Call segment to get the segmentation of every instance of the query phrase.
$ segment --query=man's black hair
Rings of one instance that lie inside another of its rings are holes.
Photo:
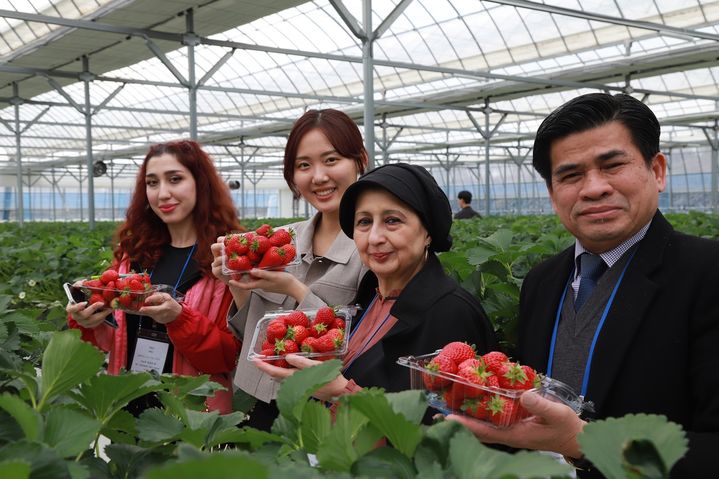
[[[640,151],[648,167],[659,150],[660,125],[654,113],[645,104],[631,96],[624,94],[591,93],[579,96],[566,103],[547,116],[538,129],[535,138],[533,152],[533,166],[551,188],[551,165],[550,150],[553,142],[571,135],[602,126],[613,121],[618,121],[626,127],[634,144]]]
[[[466,204],[470,204],[472,200],[472,193],[466,190],[463,190],[458,193],[457,197],[458,199],[462,199]]]

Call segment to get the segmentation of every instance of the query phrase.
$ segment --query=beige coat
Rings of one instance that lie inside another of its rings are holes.
[[[234,376],[234,385],[261,400],[268,402],[275,397],[279,384],[260,371],[247,359],[253,334],[258,321],[268,312],[273,310],[312,309],[327,305],[349,305],[355,297],[360,282],[367,270],[362,264],[354,242],[341,231],[324,257],[314,257],[312,243],[316,222],[320,217],[316,215],[313,219],[289,225],[296,230],[297,251],[301,259],[300,264],[287,267],[288,271],[309,287],[311,291],[299,305],[293,298],[286,295],[259,290],[253,291],[247,304],[229,319],[230,329],[244,341]]]

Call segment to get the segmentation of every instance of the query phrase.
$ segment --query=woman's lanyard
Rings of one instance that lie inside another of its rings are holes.
[[[196,247],[196,242],[192,247],[188,255],[180,273],[174,286],[172,296],[175,297],[178,287],[185,273]],[[154,270],[150,272],[150,279],[152,279],[153,274]]]
[[[382,328],[391,316],[389,311],[386,316],[374,330],[368,339],[367,338],[349,363],[344,367],[343,371],[346,372],[354,363],[364,351],[364,350]],[[355,327],[349,335],[350,342],[354,335],[359,329],[361,323],[367,314],[371,311],[373,306],[375,303],[378,296],[376,293],[367,309],[364,312],[358,321]]]
[[[584,372],[580,395],[585,398],[587,392],[592,360],[596,344],[619,287],[622,281],[626,271],[636,252],[636,249],[631,255],[623,268],[619,277],[605,306],[592,340]],[[570,285],[574,276],[575,269],[573,268],[563,291],[557,310],[551,339],[549,356],[546,375],[551,378],[553,366],[553,361],[559,323],[565,299]]]

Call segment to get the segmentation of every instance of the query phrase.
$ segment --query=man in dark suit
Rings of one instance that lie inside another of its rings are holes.
[[[457,197],[458,201],[458,204],[460,208],[458,212],[454,214],[454,219],[469,219],[477,217],[481,219],[481,215],[477,212],[471,207],[472,195],[470,191],[464,190],[459,192]]]
[[[664,414],[688,432],[689,452],[672,470],[672,478],[716,476],[716,452],[719,447],[719,339],[719,243],[675,232],[658,210],[658,194],[665,188],[666,158],[659,150],[659,122],[647,106],[628,95],[599,94],[584,95],[570,101],[548,116],[538,130],[534,146],[533,165],[546,181],[554,210],[576,240],[573,246],[535,267],[525,278],[520,298],[520,328],[518,359],[572,386],[595,404],[593,417],[579,418],[567,407],[530,393],[522,396],[522,404],[539,418],[500,432],[471,419],[459,418],[483,441],[523,448],[555,451],[583,467],[578,477],[602,477],[582,458],[576,439],[587,419],[617,417],[632,413]]]

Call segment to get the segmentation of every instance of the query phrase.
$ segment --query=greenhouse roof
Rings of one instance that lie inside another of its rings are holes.
[[[346,111],[362,125],[368,107],[362,42],[373,36],[372,67],[375,162],[401,159],[428,165],[475,164],[488,161],[527,161],[534,132],[546,114],[576,94],[595,91],[628,92],[644,100],[662,121],[665,147],[716,142],[719,47],[719,1],[680,0],[548,0],[544,2],[520,0],[388,0],[371,2],[371,27],[367,29],[361,0],[271,1],[44,0],[35,2],[0,0],[0,169],[4,175],[16,175],[18,144],[23,172],[44,175],[50,170],[81,172],[87,168],[88,128],[90,124],[92,159],[110,162],[119,176],[132,176],[149,143],[194,135],[207,146],[223,171],[236,171],[240,166],[281,178],[282,147],[293,120],[308,108],[334,107]]]

